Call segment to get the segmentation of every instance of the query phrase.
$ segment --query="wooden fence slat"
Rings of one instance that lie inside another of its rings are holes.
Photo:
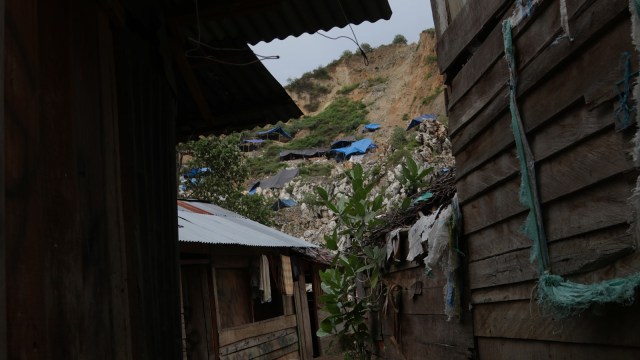
[[[450,20],[447,30],[443,32],[437,44],[438,64],[441,73],[445,73],[455,60],[492,18],[504,10],[505,4],[511,2],[504,0],[488,0],[483,2],[475,1],[470,1],[458,14],[454,19]]]
[[[571,109],[565,114],[554,120],[551,124],[543,126],[532,134],[530,142],[536,160],[539,164],[547,158],[560,152],[591,135],[602,130],[607,127],[612,127],[611,107],[605,104],[594,109],[590,109],[585,106],[578,106]],[[463,204],[474,198],[479,194],[490,189],[511,177],[519,173],[520,169],[519,163],[516,158],[515,147],[511,147],[472,172],[458,180],[457,184],[459,200]]]
[[[622,22],[612,26],[606,37],[593,45],[586,55],[593,56],[593,60],[583,55],[568,68],[564,68],[565,73],[555,76],[555,84],[548,80],[540,84],[540,80],[551,73],[569,56],[582,49],[588,39],[627,9],[625,1],[615,0],[611,2],[600,1],[592,6],[576,20],[575,30],[580,36],[570,44],[562,43],[547,47],[543,52],[532,60],[521,72],[518,90],[518,98],[526,97],[531,107],[527,110],[525,104],[520,104],[523,117],[527,130],[531,130],[571,104],[585,93],[590,93],[592,88],[608,89],[614,96],[614,89],[603,82],[612,76],[604,73],[616,70],[609,67],[611,60],[608,53],[622,53],[629,42],[629,34],[628,23]],[[501,136],[486,131],[496,127],[493,123],[499,121],[504,124],[497,126],[504,131],[508,131],[509,118],[506,112],[508,104],[506,96],[496,96],[492,102],[488,105],[470,121],[463,120],[469,124],[451,133],[453,153],[458,154],[464,147],[466,153],[474,150],[470,146],[471,141],[477,138],[485,138],[489,136],[498,142],[492,147],[497,150],[493,155],[511,143],[506,136],[506,132]],[[450,112],[450,122],[455,122],[466,109],[456,105]],[[488,158],[478,155],[474,157],[474,167]],[[541,88],[535,91],[535,95],[526,95],[533,87],[541,85]],[[600,76],[603,80],[602,85],[598,78],[586,77],[585,73]],[[503,82],[504,87],[498,93],[506,92],[506,77]],[[594,74],[593,68],[608,69]],[[469,170],[459,169],[459,177]],[[564,81],[571,77],[571,82]],[[544,102],[544,107],[538,106]],[[551,98],[548,94],[555,94]]]
[[[561,153],[538,164],[538,184],[542,203],[544,204],[598,183],[611,177],[633,169],[633,164],[627,153],[626,147],[630,144],[629,140],[621,133],[611,131],[602,134]],[[469,233],[479,230],[523,211],[523,207],[519,202],[520,178],[516,176],[494,189],[462,206],[462,210],[465,215],[465,232]],[[631,190],[629,186],[627,196],[631,196]],[[485,212],[484,209],[493,209]]]
[[[588,234],[549,244],[549,250],[552,273],[559,275],[564,275],[592,270],[602,266],[632,252],[635,247],[635,241],[628,231],[628,226],[624,225]],[[498,285],[514,283],[535,279],[539,276],[537,269],[530,261],[531,248],[528,248],[478,261],[469,264],[469,284],[472,289],[489,287]]]
[[[549,242],[571,237],[620,224],[628,224],[632,219],[633,213],[628,201],[630,195],[631,175],[629,178],[621,177],[615,178],[604,184],[578,193],[561,200],[543,206],[544,221]],[[522,234],[520,230],[526,218],[526,212],[472,234],[467,237],[469,257],[472,260],[478,260],[531,246],[531,241]]]
[[[261,358],[267,357],[268,358],[274,358],[273,354],[278,352],[283,349],[288,349],[293,345],[297,348],[298,340],[298,335],[294,332],[276,338],[229,354],[220,356],[220,360],[237,360]],[[281,353],[284,354],[290,352],[290,351]]]
[[[220,348],[219,352],[221,356],[227,355],[252,347],[262,344],[267,342],[296,332],[294,328],[290,328],[281,330],[245,339]]]
[[[272,332],[289,328],[296,326],[296,319],[295,315],[289,315],[243,325],[228,329],[221,330],[219,334],[220,338],[219,344],[222,347],[247,338],[253,337]]]
[[[630,348],[612,347],[599,345],[579,344],[562,343],[535,341],[531,341],[512,339],[478,338],[477,342],[479,351],[484,358],[495,360],[510,360],[515,359],[526,360],[549,359],[601,359],[634,360],[640,358],[640,348]]]
[[[553,341],[586,344],[602,344],[637,347],[639,343],[640,324],[637,320],[640,315],[640,302],[630,306],[615,305],[602,305],[598,310],[599,315],[591,311],[587,311],[578,316],[571,317],[556,321],[551,314],[546,314],[535,302],[525,301],[507,302],[475,305],[473,313],[474,335],[480,337],[509,338]]]

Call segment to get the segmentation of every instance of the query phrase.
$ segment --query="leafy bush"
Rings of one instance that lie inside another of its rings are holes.
[[[407,157],[405,164],[402,165],[401,174],[395,178],[398,180],[406,190],[407,195],[411,196],[416,193],[419,189],[428,185],[427,175],[433,172],[434,168],[432,167],[420,168],[412,157]]]
[[[349,50],[344,50],[340,57],[341,59],[345,59],[353,55],[353,53]]]
[[[358,164],[351,170],[345,172],[352,188],[352,196],[335,200],[329,198],[327,191],[321,188],[315,190],[324,204],[338,216],[338,227],[332,234],[324,237],[327,247],[332,250],[339,250],[332,263],[332,267],[320,272],[324,294],[320,298],[329,316],[321,322],[317,335],[323,337],[335,333],[346,352],[345,359],[364,359],[368,351],[368,345],[372,342],[371,333],[366,320],[369,313],[380,310],[380,300],[386,290],[381,282],[381,271],[385,258],[385,249],[368,244],[365,242],[372,230],[383,224],[377,217],[384,208],[382,195],[378,195],[372,200],[367,200],[373,189],[373,183],[366,183],[362,167]],[[338,240],[342,235],[349,241],[339,249]],[[368,283],[357,296],[356,290],[362,282]]]
[[[363,50],[368,53],[369,51],[370,53],[373,49],[371,45],[367,43],[362,43],[360,46],[362,49]]]
[[[406,45],[407,44],[407,40],[404,35],[398,34],[396,34],[392,42],[392,44],[402,44]]]

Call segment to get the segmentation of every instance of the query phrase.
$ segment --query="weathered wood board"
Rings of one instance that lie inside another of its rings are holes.
[[[639,173],[630,156],[634,130],[615,132],[616,83],[623,78],[620,60],[623,53],[631,52],[633,65],[639,62],[631,40],[629,0],[567,0],[567,17],[572,39],[564,36],[559,0],[542,0],[513,30],[518,82],[516,93],[518,106],[535,159],[538,186],[551,263],[551,271],[577,282],[586,284],[637,273],[640,269],[640,256],[635,228],[636,214],[630,200]],[[493,3],[482,3],[483,9],[476,9],[469,3],[461,9],[456,20],[447,19],[447,27],[438,38],[438,63],[448,87],[447,105],[451,140],[455,157],[458,194],[462,205],[468,266],[467,275],[478,358],[494,359],[638,358],[640,350],[640,305],[624,306],[617,305],[595,306],[580,315],[558,320],[538,307],[536,301],[537,265],[530,262],[531,241],[520,232],[528,211],[520,203],[520,162],[516,156],[508,99],[509,79],[500,22],[510,16],[513,8],[495,8]],[[412,303],[402,305],[413,311]],[[467,14],[463,24],[460,14]]]

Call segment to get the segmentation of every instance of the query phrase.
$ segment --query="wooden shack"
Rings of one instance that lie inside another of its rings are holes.
[[[636,103],[624,83],[636,83],[632,73],[638,70],[638,53],[632,41],[632,21],[638,20],[633,1],[615,0],[466,1],[462,0],[431,0],[436,25],[438,65],[445,78],[449,132],[457,165],[457,189],[463,214],[474,334],[479,359],[601,359],[636,359],[640,357],[640,300],[638,290],[622,304],[595,304],[581,312],[560,316],[552,310],[538,305],[537,280],[542,274],[530,259],[532,240],[520,231],[530,210],[519,202],[521,162],[517,157],[509,100],[512,92],[524,126],[523,137],[529,142],[537,181],[538,196],[550,262],[549,272],[580,284],[592,284],[615,278],[623,278],[640,272],[640,255],[638,251],[637,214],[632,197],[639,173],[631,157],[637,125],[633,120],[628,128],[619,121],[628,111],[635,120]],[[505,57],[504,20],[510,20],[515,66],[511,74]]]
[[[387,1],[344,0],[344,8],[318,0],[292,3],[287,1],[196,2],[192,1],[110,0],[1,0],[0,5],[1,54],[0,79],[0,255],[0,359],[179,359],[180,338],[176,216],[175,140],[237,128],[249,128],[302,115],[299,109],[247,45],[340,26],[391,17]],[[204,46],[239,50],[219,53]]]
[[[180,245],[183,360],[216,359],[310,359],[319,354],[319,343],[315,333],[317,329],[317,296],[319,280],[318,271],[323,262],[311,256],[316,246],[250,220],[211,204],[196,202],[178,201],[178,220]],[[267,291],[260,291],[263,287],[261,280],[268,284],[268,302],[265,298]]]

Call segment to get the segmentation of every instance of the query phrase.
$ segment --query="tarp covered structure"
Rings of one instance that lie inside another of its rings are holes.
[[[260,136],[264,136],[268,137],[272,135],[281,135],[287,138],[287,139],[291,139],[293,137],[288,133],[280,126],[277,126],[273,128],[268,130],[267,130],[256,132],[256,135]]]
[[[291,180],[298,175],[299,171],[296,167],[295,169],[283,169],[275,175],[259,181],[255,182],[251,187],[248,194],[253,194],[258,187],[265,189],[279,188],[283,188],[285,184]]]
[[[366,138],[361,140],[354,142],[350,145],[343,148],[333,149],[332,152],[336,154],[336,157],[340,157],[347,158],[352,155],[365,154],[369,150],[375,148],[376,146],[371,139]]]
[[[272,205],[271,209],[276,211],[281,209],[286,208],[292,207],[297,205],[296,201],[292,199],[279,199]]]
[[[371,132],[375,131],[379,129],[380,129],[381,125],[376,123],[371,123],[373,124],[368,124],[364,126],[365,129]]]
[[[309,148],[311,149],[293,150],[285,150],[279,153],[280,160],[288,160],[300,158],[304,158],[317,157],[325,155],[331,150],[327,148]]]
[[[348,146],[352,143],[357,141],[357,139],[353,136],[347,136],[347,137],[340,139],[336,141],[331,144],[331,149],[343,148]]]
[[[435,121],[437,118],[437,116],[432,114],[424,114],[415,118],[410,121],[406,130],[408,131],[409,130],[415,127],[416,127],[425,121]]]

